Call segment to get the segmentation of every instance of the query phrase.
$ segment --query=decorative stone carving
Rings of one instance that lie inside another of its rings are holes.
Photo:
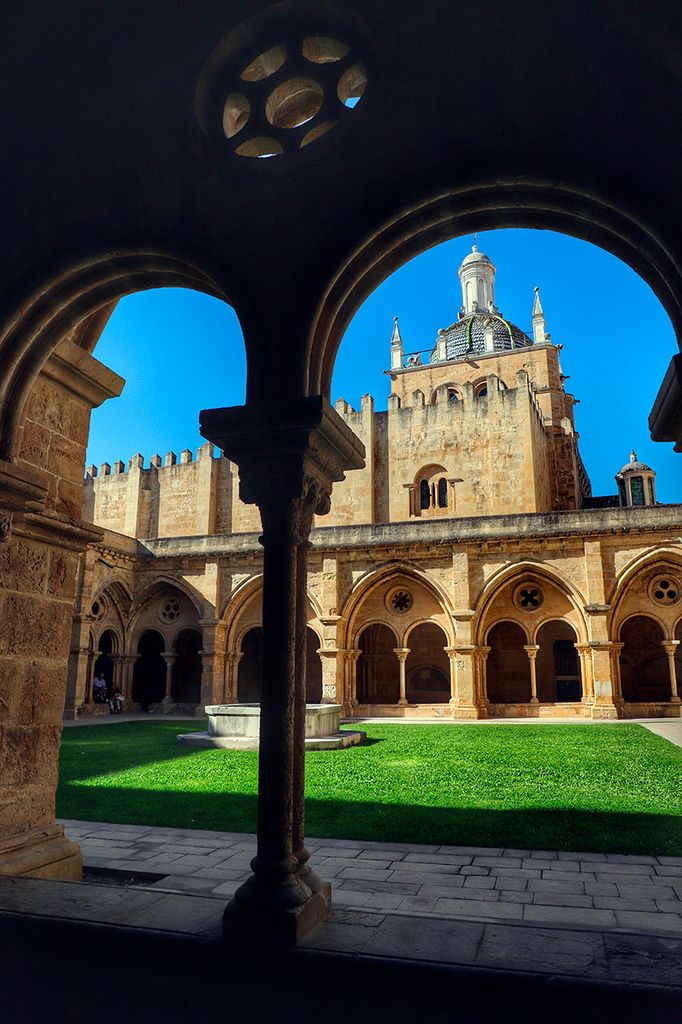
[[[4,542],[8,540],[11,532],[12,520],[12,512],[4,509],[0,509],[0,543]]]

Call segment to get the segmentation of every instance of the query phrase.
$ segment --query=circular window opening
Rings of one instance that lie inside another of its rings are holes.
[[[310,77],[295,77],[284,82],[273,90],[266,102],[266,116],[270,124],[278,128],[289,129],[303,125],[317,114],[323,103],[324,93],[321,85]]]
[[[260,81],[274,74],[285,62],[287,58],[287,50],[285,45],[281,44],[264,51],[242,71],[240,77],[243,81],[252,82]]]
[[[650,597],[658,604],[667,606],[675,604],[679,599],[681,591],[680,585],[677,579],[670,575],[666,574],[655,578],[650,585],[649,590]]]
[[[223,114],[223,128],[226,138],[230,139],[240,132],[247,122],[249,118],[250,110],[250,103],[246,97],[238,93],[230,93],[225,103]]]
[[[278,141],[268,137],[256,137],[243,143],[236,148],[236,153],[241,156],[257,158],[266,158],[281,155],[283,152],[283,147]]]
[[[337,84],[337,94],[340,101],[347,107],[353,108],[362,97],[365,91],[367,84],[367,76],[365,67],[361,62],[357,62],[346,69],[340,78]]]
[[[159,611],[159,616],[162,621],[168,623],[175,621],[180,616],[180,606],[179,601],[175,598],[167,598],[162,604]]]
[[[387,594],[386,603],[387,608],[394,613],[401,614],[407,613],[413,607],[413,595],[407,588],[401,587],[395,587]]]
[[[344,57],[349,51],[349,47],[343,43],[331,37],[319,36],[314,36],[303,39],[302,51],[305,58],[313,64],[323,64],[336,62]]]
[[[514,604],[521,610],[527,612],[533,612],[539,609],[542,605],[544,601],[544,595],[541,589],[537,584],[531,583],[525,583],[516,588],[514,595]]]

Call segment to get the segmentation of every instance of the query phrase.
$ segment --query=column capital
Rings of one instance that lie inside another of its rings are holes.
[[[217,445],[239,467],[240,497],[245,503],[259,505],[265,531],[286,532],[299,542],[307,541],[314,514],[329,512],[332,484],[343,479],[346,471],[364,467],[365,447],[323,396],[308,396],[281,406],[243,406],[201,411],[200,430],[203,436]]]
[[[539,645],[533,644],[524,645],[524,649],[527,653],[530,659],[535,659],[540,648]]]
[[[677,649],[680,645],[681,641],[676,639],[666,640],[662,641],[662,645],[665,652],[668,656],[673,657],[675,656]]]
[[[410,653],[410,648],[397,648],[393,651],[401,662],[405,662],[407,658]]]

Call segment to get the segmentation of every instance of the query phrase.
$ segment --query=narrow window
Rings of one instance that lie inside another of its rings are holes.
[[[448,487],[446,478],[441,477],[438,482],[438,507],[443,509],[448,507]]]
[[[642,476],[636,476],[631,479],[630,483],[632,504],[634,506],[643,506],[645,502],[643,480]]]
[[[430,505],[430,490],[428,480],[422,480],[420,484],[420,507],[423,511],[429,509]]]
[[[649,503],[654,506],[655,500],[653,482],[653,480],[650,476],[648,479],[648,485]]]

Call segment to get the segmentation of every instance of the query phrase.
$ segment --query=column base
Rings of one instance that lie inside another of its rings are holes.
[[[295,946],[331,915],[331,885],[323,881],[319,890],[312,893],[300,906],[290,907],[260,905],[246,901],[231,901],[225,909],[223,916],[223,938],[229,945],[244,944],[266,946]]]
[[[79,846],[66,838],[63,826],[57,824],[26,833],[0,838],[0,875],[15,877],[19,876],[59,880],[80,880],[82,876],[82,854]]]
[[[467,705],[457,704],[453,705],[450,703],[452,718],[456,720],[476,720],[487,717],[487,709],[476,705]]]
[[[621,717],[619,708],[615,705],[594,704],[586,709],[586,716],[595,719],[616,720]]]

